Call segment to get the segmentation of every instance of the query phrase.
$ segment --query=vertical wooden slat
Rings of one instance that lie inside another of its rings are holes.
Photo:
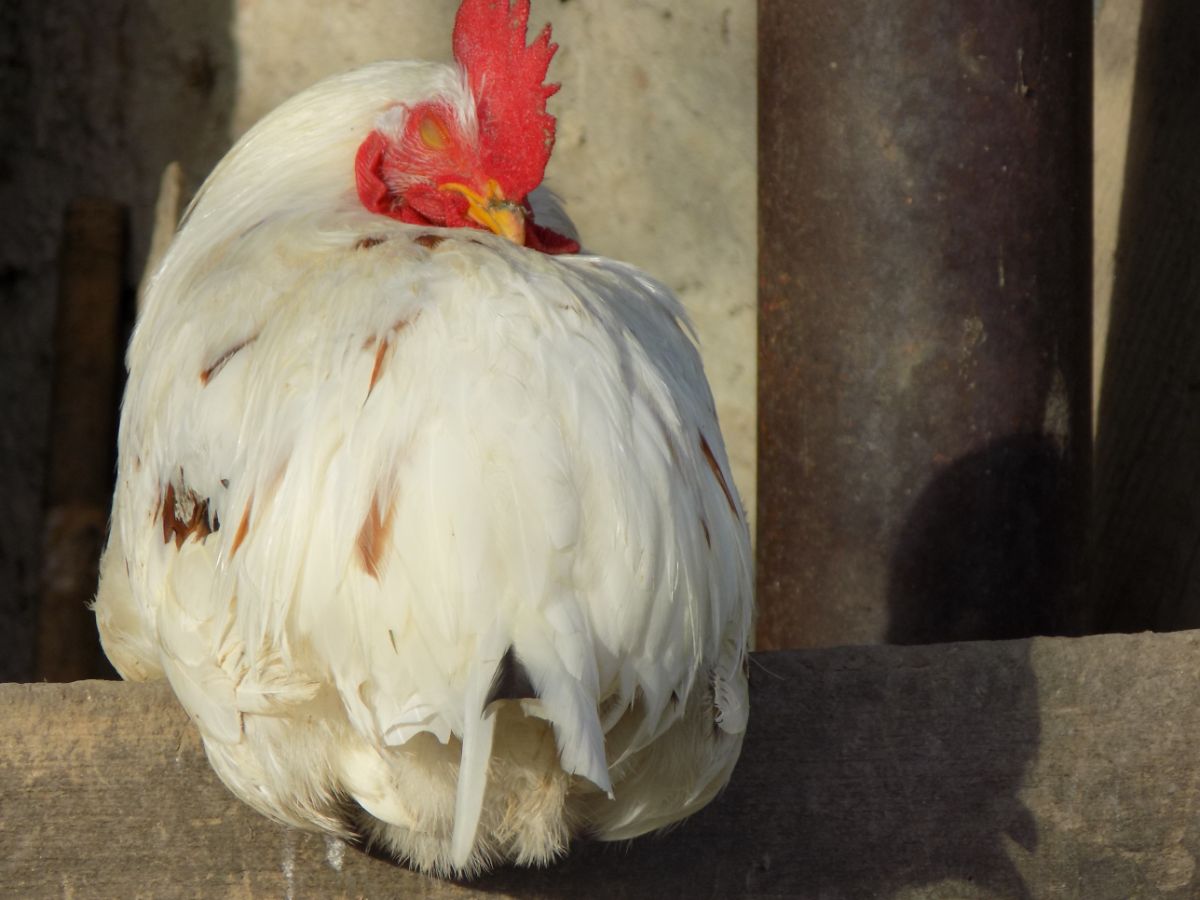
[[[67,210],[61,259],[60,291],[54,337],[55,359],[41,596],[38,617],[36,678],[52,681],[73,681],[103,673],[94,617],[86,606],[96,590],[98,556],[103,543],[111,497],[114,450],[114,418],[120,350],[118,333],[123,280],[124,209],[112,201],[94,199],[74,201]]]
[[[1200,254],[1200,8],[1194,3],[1146,0],[1142,10],[1126,163],[1097,434],[1095,545],[1095,629],[1124,631],[1184,629],[1200,626]]]
[[[1009,637],[1070,629],[1077,616],[1090,448],[1090,51],[1092,7],[1088,0],[922,0],[894,5],[855,0],[834,4],[760,0],[759,648]]]

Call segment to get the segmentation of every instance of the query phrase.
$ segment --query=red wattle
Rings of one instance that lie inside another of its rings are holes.
[[[466,215],[468,204],[465,198],[460,195],[441,190],[432,185],[419,183],[411,186],[405,193],[402,199],[403,209],[411,209],[421,215],[427,223],[441,227],[462,227],[475,225]]]
[[[356,154],[355,165],[356,186],[360,200],[366,209],[374,213],[392,215],[394,205],[388,188],[382,177],[381,171],[387,146],[386,139],[377,131],[372,131],[360,146]]]
[[[526,247],[551,255],[564,254],[577,254],[580,250],[580,244],[574,240],[545,227],[538,225],[530,219],[526,221]]]

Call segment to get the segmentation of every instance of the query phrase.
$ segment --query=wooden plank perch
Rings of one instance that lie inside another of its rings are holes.
[[[701,814],[666,835],[620,845],[580,844],[565,862],[547,871],[502,870],[467,886],[428,879],[335,841],[272,824],[233,799],[209,770],[194,730],[165,686],[98,682],[0,686],[0,883],[10,896],[183,897],[708,897],[1105,898],[1198,896],[1200,844],[1200,632],[904,647],[882,646],[758,654],[755,660],[753,720],[742,760],[728,791]]]

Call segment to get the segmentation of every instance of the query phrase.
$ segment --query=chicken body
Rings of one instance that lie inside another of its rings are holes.
[[[470,91],[454,67],[388,62],[329,80],[287,102],[248,133],[210,176],[151,284],[130,348],[112,526],[95,607],[105,650],[126,679],[167,678],[201,732],[211,765],[234,794],[276,821],[375,841],[421,871],[468,875],[499,861],[542,864],[561,854],[577,831],[613,841],[663,827],[701,808],[726,783],[738,756],[748,715],[745,663],[753,597],[749,538],[702,367],[680,304],[665,288],[629,266],[592,256],[548,256],[478,229],[423,227],[367,212],[354,192],[354,152],[381,117],[434,97],[469,119]],[[570,228],[544,196],[530,198],[537,220]]]

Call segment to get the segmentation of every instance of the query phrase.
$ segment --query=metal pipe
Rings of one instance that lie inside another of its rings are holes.
[[[851,0],[836,4],[759,0],[760,207],[758,645],[762,649],[838,644],[1012,637],[1069,631],[1078,617],[1090,458],[1090,61],[1092,10],[1089,0],[921,0],[893,5]]]

